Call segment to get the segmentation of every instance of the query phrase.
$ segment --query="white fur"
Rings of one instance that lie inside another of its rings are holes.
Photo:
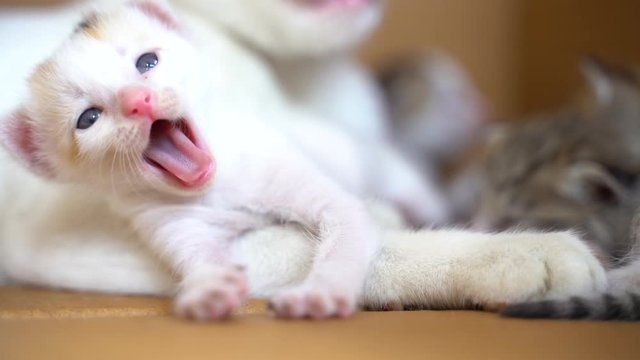
[[[207,1],[190,0],[176,0],[172,3],[183,5],[194,10],[194,12],[211,19],[232,30],[234,34],[246,40],[253,46],[272,55],[286,57],[309,56],[322,56],[351,49],[364,40],[380,20],[383,0],[372,0],[370,5],[358,8],[342,9],[335,7],[330,10],[301,6],[294,0],[220,0]]]
[[[382,250],[373,262],[360,302],[366,307],[396,309],[404,305],[429,308],[471,308],[477,305],[489,308],[503,304],[567,295],[587,294],[605,288],[604,271],[576,237],[565,233],[485,235],[460,231],[416,232],[389,230],[383,233]],[[78,208],[65,213],[65,218],[58,221],[59,230],[54,228],[46,238],[25,234],[30,228],[13,226],[23,232],[10,243],[4,235],[0,263],[9,268],[13,281],[80,290],[122,293],[165,295],[173,293],[177,281],[152,259],[153,255],[130,238],[118,237],[86,243],[87,235],[72,231],[77,225],[75,216],[87,213]],[[250,297],[268,298],[279,290],[301,282],[309,270],[315,242],[294,227],[269,227],[243,236],[234,243],[232,251],[234,260],[247,265],[246,272],[251,288]],[[40,239],[39,243],[24,244],[27,239]],[[118,236],[110,230],[109,235]]]
[[[301,6],[294,0],[219,0],[209,1],[173,0],[177,4],[184,5],[225,28],[267,61],[289,100],[295,105],[319,117],[324,121],[346,132],[360,147],[360,158],[365,163],[366,195],[393,202],[413,224],[419,225],[443,223],[449,214],[444,198],[430,179],[425,179],[394,147],[389,140],[387,114],[380,90],[370,73],[354,59],[352,53],[364,40],[379,22],[383,8],[382,1],[374,0],[360,7],[338,6],[328,9]],[[326,152],[326,146],[310,150],[316,153]]]
[[[432,308],[468,308],[478,305],[490,307],[502,304],[567,295],[585,294],[605,288],[604,271],[577,237],[564,233],[538,234],[481,234],[462,231],[424,231],[416,233],[387,229],[383,234],[381,251],[372,264],[361,299],[362,305],[372,308],[395,308],[404,305]],[[0,263],[7,269],[13,281],[71,289],[123,293],[164,295],[173,293],[177,283],[168,271],[159,265],[149,250],[140,246],[132,233],[114,219],[100,214],[106,207],[97,200],[72,201],[72,194],[78,195],[77,189],[72,187],[67,192],[52,191],[51,185],[22,172],[21,181],[30,180],[29,191],[16,192],[19,198],[10,200],[15,205],[4,218]],[[310,269],[311,260],[314,254],[315,240],[293,226],[285,227],[269,227],[247,234],[233,242],[232,257],[234,262],[245,264],[251,297],[268,298],[280,290],[302,281]],[[36,201],[49,205],[34,213],[33,205]],[[24,226],[26,206],[31,226]],[[64,207],[64,212],[53,210]]]

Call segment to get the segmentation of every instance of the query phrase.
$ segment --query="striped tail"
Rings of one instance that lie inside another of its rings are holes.
[[[612,321],[636,321],[640,320],[640,293],[636,292],[625,292],[621,293],[606,293],[592,297],[573,297],[567,300],[552,300],[517,304],[509,306],[501,311],[501,315],[508,317],[536,319],[546,318],[553,319],[570,319]]]

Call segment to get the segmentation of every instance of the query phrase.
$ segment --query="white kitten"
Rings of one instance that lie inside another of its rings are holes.
[[[392,202],[401,210],[409,221],[416,225],[439,224],[446,220],[448,211],[444,198],[429,179],[425,179],[391,144],[388,132],[387,112],[379,87],[367,69],[354,60],[353,52],[368,36],[379,23],[383,9],[383,0],[321,0],[317,1],[295,0],[174,0],[175,3],[188,6],[198,13],[221,25],[242,43],[247,45],[267,61],[291,103],[320,117],[323,121],[343,130],[359,144],[361,156],[366,166],[366,194]],[[315,147],[307,146],[307,151],[312,154],[327,151],[325,146]]]
[[[216,72],[207,70],[221,65],[192,46],[186,31],[170,13],[155,3],[140,1],[116,10],[92,14],[80,25],[76,34],[36,70],[30,80],[31,98],[4,123],[4,144],[29,168],[40,175],[61,181],[87,184],[111,193],[116,211],[126,217],[142,238],[182,279],[176,302],[176,312],[200,320],[225,318],[240,305],[249,289],[242,268],[230,262],[229,243],[243,233],[270,220],[295,221],[316,233],[320,242],[311,271],[302,284],[277,294],[271,299],[276,312],[283,316],[320,318],[351,315],[355,310],[369,262],[377,247],[376,233],[363,204],[315,168],[282,134],[254,119],[260,115],[240,111],[217,97],[225,90],[217,82]]]

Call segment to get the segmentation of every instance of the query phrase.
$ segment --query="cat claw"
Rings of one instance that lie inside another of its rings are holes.
[[[246,277],[242,268],[233,266],[219,270],[201,273],[196,277],[192,277],[185,282],[175,301],[175,312],[180,316],[197,321],[206,321],[223,320],[228,318],[241,306],[247,295],[248,289],[248,283]]]

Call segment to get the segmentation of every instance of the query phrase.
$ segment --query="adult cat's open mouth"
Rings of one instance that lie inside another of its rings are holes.
[[[175,179],[182,185],[188,188],[197,188],[207,183],[213,175],[215,163],[213,157],[200,137],[187,120],[183,119],[178,121],[160,120],[155,120],[151,127],[149,144],[144,153],[144,159],[150,165]]]

